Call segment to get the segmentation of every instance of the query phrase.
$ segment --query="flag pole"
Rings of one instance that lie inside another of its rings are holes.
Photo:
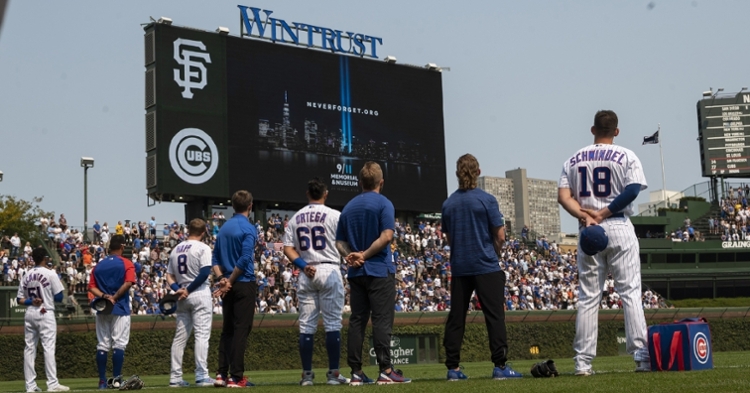
[[[665,202],[665,208],[669,208],[668,201],[666,195],[666,188],[665,171],[663,154],[662,145],[662,136],[660,132],[660,123],[658,123],[658,127],[657,132],[660,151],[661,164],[662,176],[662,198]]]

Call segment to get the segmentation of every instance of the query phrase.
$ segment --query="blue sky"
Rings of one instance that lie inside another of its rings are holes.
[[[378,55],[395,55],[400,62],[416,64],[434,63],[452,68],[443,74],[448,192],[455,191],[454,162],[467,151],[478,158],[484,175],[503,176],[506,170],[524,167],[529,177],[557,180],[564,159],[592,140],[589,130],[596,110],[613,109],[619,114],[621,134],[615,142],[635,151],[642,160],[651,190],[662,189],[658,146],[641,146],[642,137],[653,133],[661,122],[668,189],[680,190],[707,179],[701,178],[695,104],[709,87],[735,92],[750,84],[747,26],[750,2],[742,1],[395,1],[285,1],[249,0],[241,4],[273,10],[279,18],[371,34],[384,38]],[[83,225],[83,177],[79,162],[81,156],[93,156],[97,166],[89,172],[89,221],[142,220],[154,215],[160,223],[183,218],[183,205],[167,203],[147,208],[145,195],[143,24],[151,17],[169,16],[175,24],[209,30],[226,25],[234,35],[239,33],[238,1],[132,1],[128,2],[10,0],[0,35],[0,168],[4,173],[0,193],[26,198],[44,196],[43,208],[67,215],[70,225]],[[576,223],[563,212],[563,231],[574,232]],[[636,202],[646,202],[646,192]]]

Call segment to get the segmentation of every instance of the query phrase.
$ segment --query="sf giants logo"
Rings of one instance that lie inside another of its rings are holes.
[[[207,70],[205,64],[211,64],[210,54],[206,52],[206,47],[203,42],[178,38],[173,42],[174,51],[173,55],[174,59],[178,64],[182,65],[182,69],[178,68],[173,69],[174,80],[178,85],[184,89],[182,93],[183,98],[189,99],[193,99],[193,93],[191,89],[203,89],[207,83]],[[202,51],[189,50],[184,47],[190,47],[199,49]]]
[[[709,343],[705,334],[701,332],[695,334],[693,344],[694,355],[699,363],[704,364],[708,361],[709,354],[710,352]]]

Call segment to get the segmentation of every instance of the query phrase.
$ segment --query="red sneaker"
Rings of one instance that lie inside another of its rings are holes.
[[[255,385],[247,380],[247,377],[242,376],[244,377],[238,381],[237,381],[233,378],[229,378],[227,385],[228,388],[242,388],[255,386]]]
[[[222,375],[217,373],[213,386],[219,388],[228,386]]]

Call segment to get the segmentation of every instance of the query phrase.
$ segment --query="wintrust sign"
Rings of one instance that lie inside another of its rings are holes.
[[[349,31],[339,30],[307,23],[293,22],[289,23],[282,19],[271,17],[273,11],[239,5],[241,17],[241,36],[249,36],[277,42],[299,45],[306,45],[307,47],[328,50],[335,53],[351,54],[362,57],[366,56],[377,59],[377,47],[383,43],[382,38]]]

